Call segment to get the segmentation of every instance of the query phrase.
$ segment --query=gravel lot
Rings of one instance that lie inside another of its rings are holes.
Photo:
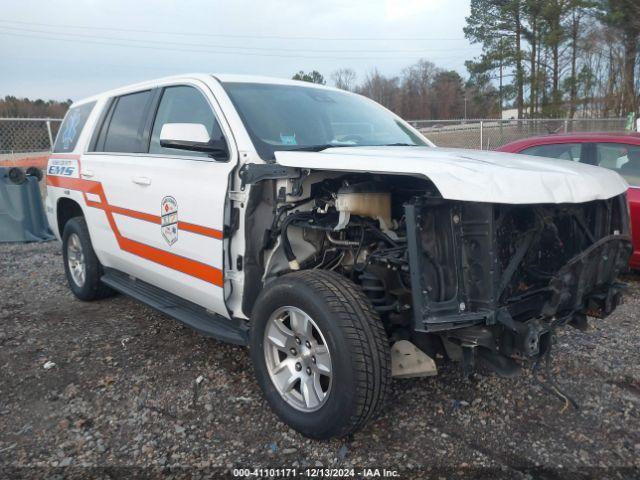
[[[310,441],[280,423],[263,400],[255,382],[247,350],[210,340],[123,296],[85,304],[73,298],[66,285],[58,242],[0,246],[0,477],[78,476],[111,478],[134,473],[140,476],[210,476],[238,467],[385,467],[396,470],[402,477],[568,478],[638,478],[640,471],[640,367],[637,360],[640,343],[640,277],[631,277],[626,303],[607,321],[591,321],[591,330],[585,334],[569,328],[559,334],[553,366],[558,383],[579,402],[581,409],[565,408],[561,400],[544,392],[533,380],[529,371],[513,381],[478,375],[465,381],[456,367],[443,364],[436,378],[395,381],[391,405],[381,418],[351,438],[324,442]],[[204,377],[196,388],[196,378]]]

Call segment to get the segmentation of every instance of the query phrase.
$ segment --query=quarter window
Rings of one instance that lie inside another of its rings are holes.
[[[576,161],[581,161],[582,144],[578,143],[560,143],[558,144],[550,144],[534,146],[523,150],[518,153],[529,155]]]
[[[196,88],[188,86],[165,87],[156,115],[150,142],[149,153],[169,155],[207,157],[208,153],[187,151],[161,147],[160,142],[160,133],[164,125],[168,123],[191,123],[204,125],[211,139],[222,139],[222,132],[210,106],[207,100]]]
[[[117,98],[113,107],[113,112],[106,129],[102,151],[109,152],[138,153],[146,153],[147,149],[144,139],[144,129],[151,97],[151,91],[146,91],[125,95]]]
[[[74,150],[81,132],[96,102],[91,102],[70,109],[65,118],[58,133],[53,150],[54,153],[70,152]]]

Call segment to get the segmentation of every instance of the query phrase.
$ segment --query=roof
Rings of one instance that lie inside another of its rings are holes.
[[[74,102],[75,106],[102,98],[115,96],[135,90],[155,87],[159,84],[174,81],[189,79],[196,79],[204,81],[214,78],[221,82],[250,83],[275,84],[280,85],[302,86],[314,88],[333,90],[339,90],[335,88],[313,83],[295,80],[264,76],[233,74],[188,73],[183,74],[158,78],[124,86],[97,94]]]
[[[557,143],[563,143],[576,142],[580,143],[595,142],[630,143],[640,145],[640,132],[575,132],[577,133],[555,134],[529,137],[511,142],[497,148],[498,151],[517,152],[523,148],[538,145]]]
[[[313,87],[322,89],[337,90],[336,88],[314,83],[297,80],[264,76],[237,74],[213,74],[212,76],[224,83],[253,83],[272,84],[283,85],[298,86]]]
[[[587,138],[604,136],[611,137],[636,137],[640,138],[640,132],[617,132],[597,131],[595,132],[579,132],[556,134],[552,134],[533,137],[531,138]]]

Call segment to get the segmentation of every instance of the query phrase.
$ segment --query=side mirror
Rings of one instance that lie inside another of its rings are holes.
[[[204,124],[186,123],[168,123],[163,125],[160,135],[160,146],[164,148],[168,148],[208,153],[212,157],[219,160],[228,160],[228,150],[226,142],[222,136],[220,139],[211,139]]]

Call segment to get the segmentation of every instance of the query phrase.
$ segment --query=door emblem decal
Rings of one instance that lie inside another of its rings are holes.
[[[170,246],[177,242],[178,238],[178,210],[177,201],[172,196],[166,196],[162,199],[161,206],[161,232],[163,237]]]

